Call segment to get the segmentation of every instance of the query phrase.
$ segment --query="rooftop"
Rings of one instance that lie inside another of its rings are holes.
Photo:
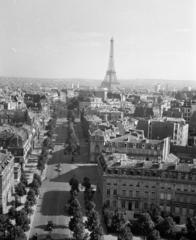
[[[134,169],[140,170],[144,169],[145,170],[165,170],[181,172],[196,172],[196,164],[183,164],[179,163],[179,159],[174,155],[173,154],[169,154],[168,159],[164,162],[160,162],[152,160],[153,161],[147,160],[143,160],[139,159],[138,160],[136,156],[129,156],[126,154],[116,153],[113,153],[109,154],[103,154],[103,156],[102,160],[107,167],[107,169],[129,169],[136,170]]]
[[[1,152],[0,150],[0,174],[2,172],[5,167],[10,161],[13,157],[10,152],[5,151]]]

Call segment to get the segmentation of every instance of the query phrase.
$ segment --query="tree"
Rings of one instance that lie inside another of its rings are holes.
[[[90,239],[88,240],[103,240],[104,239],[103,236],[103,230],[101,226],[102,225],[97,225],[96,227],[95,225],[95,229],[94,227],[90,234]],[[130,238],[129,240],[131,240]]]
[[[87,222],[86,220],[85,225],[89,231],[91,231],[97,227],[99,224],[100,226],[100,221],[99,216],[97,211],[93,210],[92,211],[88,213],[87,218]]]
[[[130,227],[129,227],[125,225],[123,225],[120,229],[118,237],[118,240],[132,240],[133,238],[133,237]]]
[[[72,215],[77,211],[81,209],[80,203],[79,203],[78,199],[73,199],[70,203],[69,210],[69,214]]]
[[[27,240],[27,238],[25,234],[23,229],[19,226],[11,225],[11,227],[9,231],[8,239],[21,240]]]
[[[150,212],[150,215],[153,221],[157,224],[164,220],[161,215],[161,211],[160,207],[154,204],[151,204],[149,214]]]
[[[80,222],[76,223],[76,224],[73,231],[73,235],[74,239],[80,240],[84,240],[85,238],[85,234],[86,236],[85,231],[85,230],[83,222]]]
[[[2,231],[5,238],[5,234],[7,230],[10,223],[8,216],[4,215],[5,214],[0,214],[0,231],[1,233]]]
[[[8,217],[13,220],[14,218],[15,220],[16,214],[16,209],[13,205],[9,210],[8,213]]]
[[[191,218],[189,216],[187,219],[186,225],[187,231],[187,235],[188,239],[192,240],[196,239],[196,216]]]
[[[16,224],[17,226],[21,226],[21,228],[25,231],[27,231],[29,229],[29,225],[30,221],[27,216],[26,212],[22,209],[22,210],[17,212],[16,217]]]
[[[117,211],[116,211],[112,218],[111,229],[111,231],[115,233],[119,233],[121,228],[125,223],[125,219],[122,213],[121,213]]]
[[[79,182],[75,177],[74,175],[70,180],[69,183],[71,187],[71,188],[72,191],[77,190],[75,191],[79,192]]]
[[[83,219],[81,210],[78,210],[77,212],[76,210],[73,216],[70,220],[69,225],[69,229],[72,231],[74,231],[74,228],[77,223],[82,222],[83,222]]]
[[[27,198],[27,202],[28,200],[30,204],[33,205],[36,203],[36,198],[35,191],[31,188],[28,193]]]
[[[41,183],[41,178],[39,174],[35,173],[34,174],[33,179],[36,180],[39,185],[40,188],[42,181]]]
[[[28,180],[27,179],[24,171],[22,171],[20,181],[26,188],[28,185]]]
[[[88,177],[84,177],[83,179],[82,186],[86,187],[85,188],[85,190],[92,188],[91,187],[90,179]]]
[[[25,185],[22,183],[18,183],[15,188],[15,192],[17,196],[18,195],[20,198],[26,194],[26,192]]]
[[[24,207],[24,211],[28,214],[26,215],[29,215],[33,213],[32,204],[31,202],[27,200],[25,203]]]
[[[39,190],[38,192],[40,185],[40,183],[35,177],[29,186],[32,187],[30,188],[34,190],[36,195],[40,194],[39,193]]]
[[[90,212],[95,209],[96,205],[93,201],[89,201],[87,205],[85,206],[88,212],[89,211]]]
[[[154,229],[154,230],[150,232],[151,233],[147,236],[147,240],[160,240],[161,239],[160,234],[158,230]]]
[[[38,171],[39,169],[42,173],[45,168],[45,162],[39,159],[38,162],[37,167]]]
[[[174,222],[172,217],[168,216],[169,217],[166,217],[163,221],[158,224],[157,225],[156,227],[157,229],[160,233],[162,237],[167,237],[165,238],[169,237],[173,236],[173,235],[175,231],[175,222]]]
[[[85,205],[89,203],[88,202],[93,200],[94,193],[96,193],[91,189],[93,188],[87,188],[89,189],[85,189],[84,193],[84,197]]]

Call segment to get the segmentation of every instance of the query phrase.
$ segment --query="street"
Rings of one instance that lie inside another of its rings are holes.
[[[67,118],[58,118],[55,133],[55,146],[53,156],[49,161],[47,170],[46,175],[46,179],[44,180],[40,189],[40,197],[38,202],[34,219],[32,225],[30,236],[33,236],[33,234],[37,233],[40,239],[44,239],[48,233],[45,229],[47,222],[51,220],[55,225],[54,229],[51,234],[53,239],[64,239],[70,236],[70,232],[68,228],[69,217],[65,211],[65,205],[69,199],[69,195],[70,187],[68,181],[74,176],[78,179],[81,184],[84,177],[87,176],[90,178],[92,184],[96,185],[98,180],[97,169],[96,164],[88,163],[88,144],[84,141],[81,127],[79,121],[75,124],[76,134],[78,135],[80,143],[80,148],[81,152],[80,156],[76,156],[74,161],[75,162],[71,163],[71,155],[65,155],[63,150],[65,141],[67,134]],[[100,210],[100,197],[96,192],[95,198],[95,202],[97,206],[98,210]],[[79,194],[78,199],[83,207],[83,194],[82,190]],[[61,172],[57,172],[57,164],[61,162]]]

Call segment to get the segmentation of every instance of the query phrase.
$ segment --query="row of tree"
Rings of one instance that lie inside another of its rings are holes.
[[[50,151],[54,148],[54,145],[52,141],[52,138],[56,124],[56,119],[54,118],[55,119],[51,119],[46,126],[47,133],[46,131],[45,136],[46,137],[43,141],[42,146],[42,150],[41,154],[38,159],[37,168],[37,169],[41,171],[41,174],[45,168],[45,166],[48,160],[49,152]]]
[[[160,209],[157,205],[152,204],[149,211],[139,215],[136,220],[128,221],[125,216],[122,212],[116,211],[113,213],[109,210],[107,206],[104,206],[103,210],[104,218],[108,231],[117,234],[119,240],[129,240],[133,238],[129,237],[133,234],[136,235],[140,235],[145,236],[147,240],[160,240],[161,238],[168,239],[178,240],[183,238],[184,239],[189,239],[191,240],[196,239],[196,218],[187,218],[187,224],[186,229],[182,229],[182,231],[176,231],[176,224],[172,216],[165,213],[161,213]]]
[[[0,239],[14,239],[21,240],[26,239],[26,236],[24,232],[29,230],[30,218],[30,216],[33,212],[33,208],[32,210],[33,204],[34,206],[36,202],[36,198],[39,193],[39,188],[41,185],[41,179],[39,175],[35,173],[32,181],[29,185],[24,172],[22,172],[20,180],[20,182],[16,185],[15,190],[15,201],[12,202],[12,206],[9,210],[7,214],[1,214],[0,217],[0,231],[2,234],[3,238]],[[21,198],[26,195],[26,200],[22,208],[20,207],[21,208],[18,207],[22,205],[21,201]],[[27,193],[27,188],[29,189]]]
[[[94,191],[91,185],[89,177],[88,179],[86,176],[83,180],[82,184],[85,189],[84,192],[84,198],[87,220],[84,222],[80,204],[77,198],[77,197],[79,190],[79,184],[78,180],[74,177],[69,182],[71,187],[70,194],[70,198],[68,202],[69,206],[69,213],[73,216],[70,220],[69,224],[69,228],[73,233],[73,235],[74,239],[81,240],[87,240],[85,239],[94,240],[102,240],[103,238],[103,233],[98,212],[95,209],[95,204],[93,201]]]

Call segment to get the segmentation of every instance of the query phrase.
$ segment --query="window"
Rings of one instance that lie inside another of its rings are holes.
[[[137,200],[135,203],[135,209],[138,209],[139,207],[139,202]]]
[[[125,200],[121,200],[121,206],[124,210],[126,204]]]
[[[148,198],[148,192],[145,192],[145,197]]]
[[[133,195],[133,191],[129,191],[129,197],[131,197],[132,199]]]
[[[132,209],[132,203],[133,202],[129,201],[128,206],[128,210],[131,211]]]
[[[117,195],[117,189],[114,189],[113,191],[113,195]]]
[[[122,190],[122,195],[125,196],[126,196],[126,190]]]
[[[110,196],[110,189],[107,189],[107,194],[106,192],[107,196]]]
[[[144,210],[147,210],[148,208],[148,203],[145,202],[144,205]]]
[[[113,207],[116,208],[117,207],[117,203],[115,199],[113,202]]]
[[[154,199],[155,199],[155,192],[152,192],[151,194],[151,198]]]
[[[175,207],[175,213],[178,214],[180,213],[180,208],[179,207]]]
[[[139,191],[136,191],[136,197],[139,197]]]
[[[171,200],[171,194],[167,194],[167,200]]]
[[[171,207],[170,206],[166,206],[166,211],[169,212],[171,211]]]
[[[164,193],[160,193],[160,199],[163,200],[164,198]]]
[[[186,208],[182,208],[182,215],[184,215],[184,217],[187,213],[187,209]]]

